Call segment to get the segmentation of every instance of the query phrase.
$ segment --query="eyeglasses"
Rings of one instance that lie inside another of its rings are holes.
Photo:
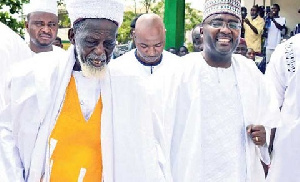
[[[220,20],[211,20],[211,21],[206,24],[208,24],[214,28],[223,28],[225,24],[229,29],[237,30],[241,28],[241,24],[237,22],[227,22]]]

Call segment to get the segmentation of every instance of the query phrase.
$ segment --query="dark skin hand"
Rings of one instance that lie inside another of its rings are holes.
[[[257,31],[256,27],[253,26],[248,19],[249,18],[245,18],[244,22],[247,24],[248,24],[255,34],[258,34],[258,29]]]
[[[250,125],[248,126],[247,127],[247,132],[248,134],[251,138],[255,145],[262,146],[266,143],[266,134],[265,127],[261,125]]]
[[[277,20],[273,19],[278,17],[274,17],[272,13],[269,13],[269,15],[274,24],[275,24],[276,28],[277,28],[281,31],[284,27],[285,26],[282,26],[278,23],[275,21]]]

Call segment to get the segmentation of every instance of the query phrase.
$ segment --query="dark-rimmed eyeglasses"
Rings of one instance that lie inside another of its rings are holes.
[[[222,27],[226,26],[230,29],[237,30],[241,28],[241,23],[237,22],[227,22],[220,20],[210,20],[212,21],[205,23],[207,24],[214,28],[224,28]]]

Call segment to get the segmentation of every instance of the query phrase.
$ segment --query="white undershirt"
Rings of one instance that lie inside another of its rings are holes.
[[[100,93],[101,91],[100,80],[95,78],[88,78],[83,76],[82,72],[77,71],[73,71],[73,77],[74,75],[77,90],[82,113],[86,121],[90,118],[99,99]]]

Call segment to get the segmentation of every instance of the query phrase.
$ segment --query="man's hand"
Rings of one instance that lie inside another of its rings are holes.
[[[247,127],[247,133],[249,134],[253,141],[255,145],[263,146],[266,142],[266,134],[265,127],[261,125],[250,125],[248,126]]]

